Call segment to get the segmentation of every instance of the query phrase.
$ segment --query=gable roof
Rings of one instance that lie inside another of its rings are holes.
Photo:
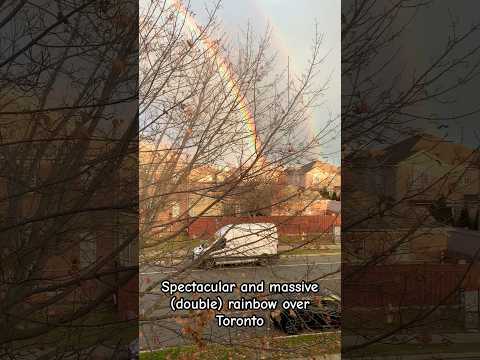
[[[445,163],[452,165],[457,165],[467,161],[471,163],[475,162],[478,157],[474,150],[467,147],[461,144],[457,144],[430,134],[423,133],[412,136],[397,143],[380,150],[371,153],[373,157],[383,164],[388,165],[395,165],[405,160],[418,153],[424,152],[440,160]]]
[[[302,173],[306,173],[316,168],[318,168],[326,172],[333,173],[337,173],[340,169],[336,166],[319,160],[315,160],[308,163],[300,167],[299,171]]]

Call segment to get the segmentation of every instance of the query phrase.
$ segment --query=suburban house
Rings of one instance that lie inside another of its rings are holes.
[[[428,134],[418,134],[390,146],[357,154],[357,158],[349,164],[344,181],[343,197],[348,203],[343,216],[347,223],[342,235],[342,254],[346,262],[341,274],[346,278],[342,292],[343,298],[349,309],[356,308],[356,317],[375,318],[373,309],[378,309],[377,316],[386,317],[387,322],[400,321],[409,322],[408,314],[437,308],[467,311],[461,294],[478,294],[480,265],[475,255],[480,249],[480,234],[478,224],[479,165],[476,151]],[[440,319],[432,318],[431,323]]]
[[[478,201],[480,173],[477,152],[463,145],[449,142],[432,135],[418,134],[390,146],[363,154],[347,172],[352,178],[345,178],[345,186],[344,193],[349,203],[344,216],[349,222],[358,224],[349,229],[345,235],[344,248],[352,260],[363,261],[374,256],[383,256],[382,263],[435,262],[444,261],[451,247],[452,228],[469,227],[473,231],[478,231]]]
[[[274,193],[274,199],[271,214],[274,215],[284,216],[296,214],[301,215],[339,214],[341,209],[340,201],[333,200],[324,198],[322,193],[318,190],[312,189],[307,189],[293,185],[285,185],[278,188]]]
[[[479,158],[477,152],[462,145],[453,143],[429,134],[418,134],[383,149],[371,151],[365,164],[364,170],[359,168],[353,171],[359,188],[372,193],[380,194],[395,201],[407,198],[412,202],[420,206],[426,206],[430,205],[439,199],[444,198],[448,205],[455,211],[478,198],[480,187],[480,175]]]
[[[315,162],[297,169],[303,178],[303,183],[289,184],[289,172],[272,165],[264,164],[257,175],[243,178],[241,169],[230,166],[221,166],[210,164],[193,164],[188,158],[165,146],[143,140],[140,144],[140,162],[141,232],[144,239],[168,236],[177,233],[199,234],[204,233],[198,226],[212,227],[224,222],[224,218],[278,217],[317,216],[338,216],[340,212],[340,202],[325,198],[324,189],[340,195],[339,169],[322,162]],[[313,229],[310,225],[296,226],[299,233]],[[313,219],[303,220],[304,224],[310,223]]]
[[[287,184],[302,187],[306,189],[315,189],[320,190],[325,188],[330,193],[334,193],[339,197],[341,190],[341,177],[340,168],[331,164],[326,163],[322,161],[316,160],[299,167],[286,169]]]

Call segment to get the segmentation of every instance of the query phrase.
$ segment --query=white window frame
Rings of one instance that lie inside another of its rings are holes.
[[[470,169],[466,169],[462,176],[462,180],[461,182],[463,186],[468,186],[472,184],[473,182],[474,175],[472,170]]]
[[[421,190],[425,189],[430,185],[431,179],[427,172],[422,168],[415,168],[414,167],[412,176],[409,181],[409,188],[412,190]]]

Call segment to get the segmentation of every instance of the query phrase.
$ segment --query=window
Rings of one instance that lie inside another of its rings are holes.
[[[138,263],[138,239],[132,233],[130,228],[120,228],[117,234],[115,242],[115,247],[114,251],[118,250],[120,247],[125,246],[120,252],[117,256],[118,264],[121,266],[125,266],[134,265]],[[128,244],[125,243],[128,242]]]
[[[467,169],[462,175],[461,181],[460,182],[463,186],[467,186],[471,185],[474,181],[474,174],[472,170]]]
[[[236,205],[235,203],[233,207],[234,209],[234,215],[239,215],[241,211],[240,208],[240,204],[236,203]]]
[[[409,241],[405,241],[403,240],[398,244],[393,245],[396,246],[394,252],[395,255],[400,256],[408,255],[410,252],[410,245]]]
[[[84,235],[80,241],[79,248],[80,246],[80,265],[79,263],[81,269],[85,268],[96,262],[97,252],[96,239],[88,234],[84,234]]]
[[[412,176],[409,180],[409,187],[410,189],[419,190],[427,188],[431,183],[431,180],[429,174],[423,169],[419,168],[415,168],[413,172]]]
[[[170,183],[174,184],[178,184],[180,182],[181,178],[180,174],[179,173],[176,173],[172,174],[171,178]]]
[[[171,212],[171,216],[174,218],[176,218],[180,216],[180,207],[178,203],[176,202],[172,204]]]
[[[341,227],[337,225],[333,227],[333,231],[335,239],[336,240],[338,241],[340,239],[341,235]]]
[[[136,251],[135,246],[136,248],[136,242],[132,241],[122,250],[119,256],[119,261],[120,265],[124,266],[133,265],[136,263]]]
[[[240,212],[240,205],[237,203],[226,203],[225,205],[224,203],[223,214],[223,215],[228,216],[237,216]]]

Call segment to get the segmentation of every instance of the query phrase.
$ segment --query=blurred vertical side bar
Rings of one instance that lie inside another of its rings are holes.
[[[138,48],[138,2],[127,0],[94,1],[90,0],[56,1],[5,1],[0,3],[0,358],[35,359],[127,359],[138,340]]]
[[[342,238],[342,358],[367,357],[377,359],[423,354],[431,354],[440,358],[462,358],[467,352],[471,358],[480,358],[480,316],[479,312],[480,264],[479,200],[480,172],[478,115],[480,107],[478,95],[480,56],[479,37],[480,26],[479,3],[464,1],[455,2],[403,0],[390,2],[342,0],[342,191],[343,195]]]

